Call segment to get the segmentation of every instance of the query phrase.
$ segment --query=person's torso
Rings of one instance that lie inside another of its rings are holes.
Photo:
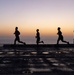
[[[37,38],[40,38],[40,34],[41,33],[37,32]]]
[[[58,31],[58,35],[61,36],[62,36],[62,32],[60,31]]]
[[[20,34],[20,32],[19,31],[15,31],[15,36],[17,36],[17,38]]]

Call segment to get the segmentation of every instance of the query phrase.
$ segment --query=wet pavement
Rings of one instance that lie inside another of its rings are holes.
[[[74,50],[73,46],[72,48],[63,47],[65,48],[61,47],[63,48],[58,47],[60,48],[50,47],[52,48],[48,47],[41,47],[35,48],[31,47],[27,47],[23,49],[12,49],[14,48],[10,49],[6,49],[4,48],[0,49],[0,75],[2,74],[5,75],[3,74],[8,75],[41,75],[39,74],[44,75],[62,75],[64,74],[67,75],[65,74],[70,75],[74,75]]]

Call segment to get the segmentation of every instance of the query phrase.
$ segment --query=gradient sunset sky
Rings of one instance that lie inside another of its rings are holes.
[[[21,31],[21,37],[28,37],[28,40],[30,36],[35,36],[36,32],[37,27],[39,29],[40,29],[41,36],[48,37],[48,38],[53,37],[57,37],[57,27],[61,27],[61,31],[63,32],[64,37],[70,37],[71,39],[73,38],[74,22],[74,0],[0,0],[0,38],[7,37],[11,37],[15,36],[13,34],[16,26],[20,27],[19,28],[20,33]]]

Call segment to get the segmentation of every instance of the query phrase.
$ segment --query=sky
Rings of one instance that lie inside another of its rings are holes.
[[[51,39],[53,39],[57,40],[57,28],[60,27],[61,27],[61,30],[64,36],[68,41],[72,41],[73,37],[74,23],[74,0],[0,0],[0,42],[5,39],[9,39],[9,38],[14,40],[14,38],[15,38],[13,33],[14,33],[16,25],[18,27],[21,34],[20,36],[24,41],[34,39],[35,42],[36,29],[39,29],[40,31],[41,38],[48,41],[47,39],[49,39],[49,43]]]

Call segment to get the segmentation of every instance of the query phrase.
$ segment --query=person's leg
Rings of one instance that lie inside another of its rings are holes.
[[[59,44],[60,39],[58,37],[57,44]]]
[[[39,42],[44,44],[44,41],[41,41]]]
[[[36,42],[38,46],[40,39],[39,41],[39,37]]]
[[[25,43],[21,41],[20,42],[20,38],[18,38],[18,42],[20,43],[27,44]]]
[[[44,43],[44,42],[39,40],[41,39],[39,38],[38,42],[41,43],[45,44]]]
[[[15,37],[14,44],[15,45],[16,45],[16,41],[17,41]]]
[[[44,45],[44,42],[42,40],[41,42],[39,37],[39,42],[39,43],[43,43]]]
[[[65,41],[64,38],[61,38],[61,41],[66,43],[69,44],[69,42]]]
[[[19,41],[17,42],[22,43],[25,45],[26,43],[19,40]]]
[[[66,43],[69,44],[69,42],[62,40],[61,41]]]
[[[24,43],[23,42],[19,40],[18,42],[20,43]]]

